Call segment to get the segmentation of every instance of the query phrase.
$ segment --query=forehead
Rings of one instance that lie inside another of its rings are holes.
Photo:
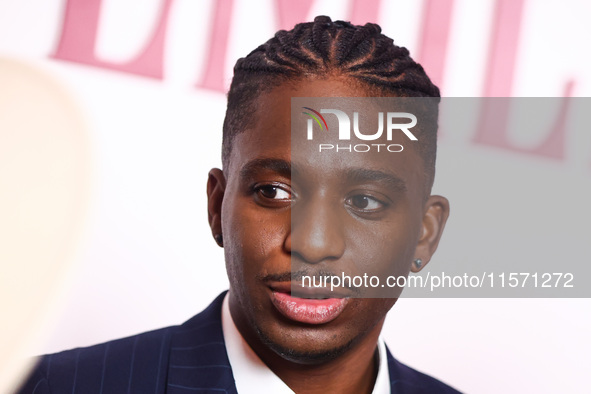
[[[323,117],[322,122],[326,121],[331,133],[314,130],[314,142],[306,138],[306,128],[309,117],[302,115],[301,99],[291,99],[305,97],[310,98],[316,109],[337,107],[350,114],[355,110],[359,111],[359,125],[366,128],[365,134],[373,134],[378,128],[380,111],[384,111],[370,97],[368,89],[355,79],[337,78],[306,80],[283,84],[260,96],[257,100],[253,126],[236,136],[232,156],[232,173],[240,172],[243,167],[253,161],[270,158],[283,160],[291,164],[292,169],[308,179],[327,179],[331,176],[338,177],[352,169],[368,169],[390,174],[402,180],[411,188],[421,188],[424,183],[424,166],[417,149],[404,133],[398,131],[392,133],[392,139],[387,141],[385,128],[381,138],[374,141],[361,141],[354,138],[350,141],[334,141],[339,125],[336,116],[330,114]],[[331,143],[344,149],[319,150],[319,145]],[[391,152],[385,148],[397,144],[404,147],[403,152]],[[381,112],[382,122],[386,122],[385,112]],[[351,115],[351,131],[354,126],[354,119]],[[370,151],[364,152],[369,147]]]

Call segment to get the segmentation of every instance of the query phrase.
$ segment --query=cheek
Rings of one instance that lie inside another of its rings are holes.
[[[351,226],[347,236],[351,260],[356,262],[356,268],[359,272],[377,276],[400,275],[406,276],[409,272],[419,237],[421,223],[417,216],[404,210],[403,214],[396,215],[394,219],[381,222],[371,222],[359,223],[355,226]]]
[[[289,212],[281,212],[263,209],[255,204],[250,199],[243,197],[225,200],[222,209],[222,227],[224,234],[224,246],[229,277],[233,287],[251,282],[257,277],[263,276],[269,273],[278,273],[277,263],[283,250],[283,244],[289,228]]]

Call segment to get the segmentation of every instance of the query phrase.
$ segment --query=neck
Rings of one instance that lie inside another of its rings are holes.
[[[279,378],[281,378],[295,393],[324,393],[328,392],[349,393],[371,393],[374,387],[379,367],[377,353],[377,347],[378,335],[370,338],[365,338],[362,342],[339,357],[329,361],[313,365],[296,363],[284,359],[275,353],[269,354],[259,353],[266,359],[261,358]]]

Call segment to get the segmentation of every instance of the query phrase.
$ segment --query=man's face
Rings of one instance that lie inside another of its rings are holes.
[[[330,272],[337,273],[362,261],[385,265],[394,265],[407,274],[414,258],[420,257],[427,262],[433,250],[424,251],[416,246],[432,239],[425,227],[431,222],[426,214],[424,168],[422,160],[414,148],[408,148],[402,153],[385,153],[329,155],[314,159],[303,150],[292,153],[291,126],[291,97],[361,97],[369,95],[366,91],[341,79],[324,79],[280,86],[261,96],[257,102],[256,124],[235,137],[229,167],[225,169],[225,180],[218,181],[218,197],[210,195],[210,220],[212,201],[223,197],[219,215],[223,234],[227,270],[230,282],[230,307],[233,318],[241,333],[260,356],[269,348],[284,358],[300,363],[323,362],[367,341],[375,343],[386,314],[397,300],[390,298],[348,298],[337,305],[337,311],[332,310],[330,318],[291,314],[285,305],[295,300],[290,294],[292,263],[307,273]],[[417,257],[417,252],[429,254]]]

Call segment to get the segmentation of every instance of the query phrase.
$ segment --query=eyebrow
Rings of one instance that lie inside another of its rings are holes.
[[[287,161],[282,159],[270,158],[258,158],[250,161],[244,165],[240,172],[240,179],[249,179],[254,177],[257,172],[265,170],[271,171],[276,173],[287,178],[291,178],[292,170],[291,163]]]
[[[405,181],[398,177],[390,173],[378,170],[362,168],[352,168],[347,170],[347,172],[345,176],[347,181],[351,183],[357,183],[376,182],[385,183],[388,188],[394,191],[403,192],[407,190]]]

